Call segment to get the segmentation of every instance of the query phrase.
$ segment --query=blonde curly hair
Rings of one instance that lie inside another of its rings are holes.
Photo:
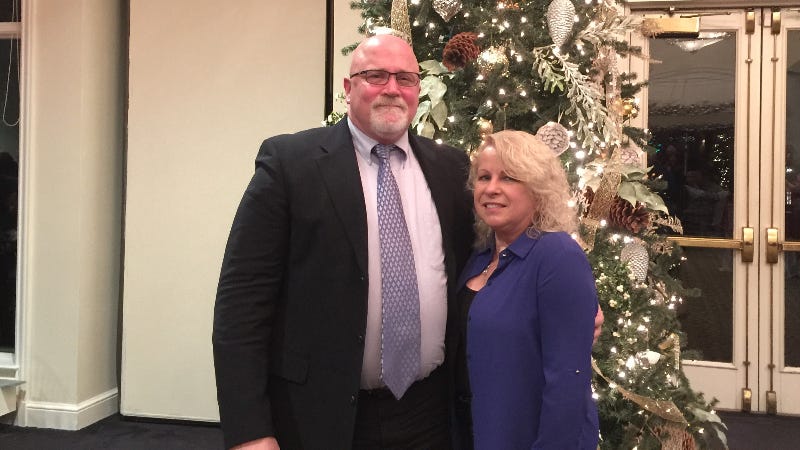
[[[531,212],[531,225],[527,232],[534,235],[541,232],[563,231],[571,234],[577,230],[577,221],[576,210],[569,206],[570,190],[565,171],[561,163],[552,150],[536,136],[523,131],[505,130],[487,136],[472,156],[468,184],[469,189],[474,191],[479,157],[486,148],[493,147],[508,176],[523,182],[534,199],[535,210]],[[476,247],[486,247],[493,237],[492,229],[476,215]]]

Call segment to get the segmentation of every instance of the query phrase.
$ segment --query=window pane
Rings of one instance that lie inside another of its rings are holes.
[[[650,44],[650,56],[662,64],[651,64],[649,108],[649,125],[652,135],[651,145],[657,150],[649,162],[656,174],[661,176],[667,184],[666,191],[662,193],[670,214],[681,219],[685,236],[733,238],[733,186],[735,66],[736,62],[735,35],[731,33],[723,37],[710,40],[698,49],[678,45],[696,41],[651,39]]]
[[[17,234],[19,137],[19,87],[18,78],[19,72],[18,61],[19,41],[15,39],[0,40],[0,352],[14,352],[15,340]]]
[[[0,0],[0,22],[17,22],[21,21],[21,15],[20,0]]]

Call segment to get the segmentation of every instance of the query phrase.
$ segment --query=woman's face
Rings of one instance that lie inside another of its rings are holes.
[[[476,162],[476,178],[474,184],[474,207],[479,217],[494,230],[497,238],[509,244],[530,226],[534,210],[534,201],[530,192],[523,183],[507,175],[494,147],[487,147],[478,156]]]

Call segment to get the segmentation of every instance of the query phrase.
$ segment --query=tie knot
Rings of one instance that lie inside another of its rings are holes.
[[[389,158],[390,152],[397,147],[394,145],[389,145],[377,144],[372,151],[378,158],[382,160],[386,160]]]

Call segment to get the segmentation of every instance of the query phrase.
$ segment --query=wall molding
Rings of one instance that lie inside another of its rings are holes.
[[[119,411],[119,390],[115,388],[77,404],[42,402],[23,400],[18,411],[18,425],[27,427],[46,428],[66,430],[79,430]]]

